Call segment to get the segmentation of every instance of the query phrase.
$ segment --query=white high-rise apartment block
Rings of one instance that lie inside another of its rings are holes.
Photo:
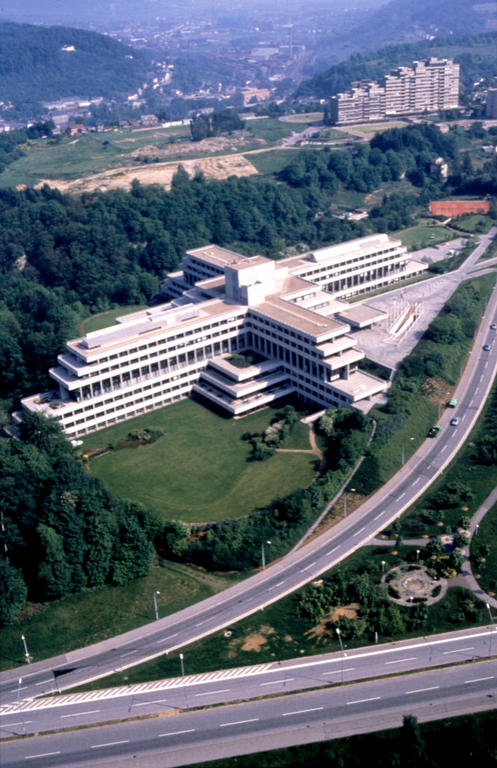
[[[291,393],[322,407],[353,406],[367,409],[368,401],[387,387],[385,382],[358,369],[358,363],[364,356],[351,332],[385,318],[385,314],[365,304],[348,305],[342,299],[422,273],[428,266],[410,259],[402,243],[382,233],[317,250],[277,262],[261,256],[246,257],[213,244],[187,252],[180,271],[171,275],[162,287],[170,302],[117,319],[116,325],[68,342],[50,374],[58,390],[23,398],[22,408],[56,418],[68,436],[77,437],[184,398],[193,392],[233,415],[244,414]],[[256,352],[257,363],[240,369],[229,360],[233,352]]]
[[[358,81],[353,83],[349,91],[338,94],[331,99],[331,117],[333,122],[337,124],[377,120],[385,117],[418,114],[456,108],[459,106],[459,64],[455,64],[452,59],[440,59],[433,57],[423,61],[414,61],[411,66],[401,66],[377,81]]]

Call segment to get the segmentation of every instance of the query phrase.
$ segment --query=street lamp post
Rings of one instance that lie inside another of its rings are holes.
[[[184,657],[182,653],[179,654],[181,671],[181,675],[183,678],[185,674],[184,667]]]
[[[155,590],[153,594],[154,605],[155,615],[155,619],[158,620],[159,618],[158,608],[157,599],[157,595],[160,595],[160,591],[156,590]]]
[[[420,562],[419,561],[420,550],[418,549],[416,549],[416,562]]]
[[[268,540],[266,542],[262,542],[261,545],[261,553],[262,569],[265,569],[266,565],[265,552],[265,544],[271,545],[272,541]]]
[[[23,643],[24,649],[25,660],[28,665],[31,661],[31,657],[28,651],[26,640],[24,635],[21,635],[21,639]]]
[[[348,516],[347,515],[347,491],[344,491],[344,517]],[[353,493],[357,489],[353,488],[350,488],[349,491]]]
[[[381,563],[381,568],[383,574],[385,571],[386,561],[382,560]]]
[[[492,641],[493,633],[495,632],[496,628],[494,617],[493,617],[489,603],[487,601],[486,605],[489,615],[492,626],[489,642],[489,656],[493,655],[492,654]]]

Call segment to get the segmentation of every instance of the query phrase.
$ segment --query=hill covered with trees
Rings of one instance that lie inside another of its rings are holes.
[[[93,32],[65,27],[45,27],[5,22],[0,24],[0,101],[11,102],[18,112],[28,113],[31,104],[34,113],[39,113],[37,106],[40,102],[69,97],[85,98],[102,96],[109,98],[132,92],[142,84],[152,65],[149,57],[143,52],[135,50],[110,37]]]
[[[364,79],[377,80],[398,66],[405,66],[417,59],[424,59],[432,56],[452,58],[460,65],[461,101],[466,101],[472,90],[472,85],[482,77],[489,80],[497,76],[497,59],[494,54],[497,43],[497,32],[490,32],[471,36],[427,39],[414,43],[407,43],[388,46],[369,54],[355,53],[346,60],[330,67],[301,83],[293,98],[328,98],[340,92],[348,89],[353,81]]]

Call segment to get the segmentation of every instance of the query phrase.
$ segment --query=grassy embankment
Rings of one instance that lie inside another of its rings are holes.
[[[292,594],[242,620],[199,641],[181,648],[185,661],[186,674],[192,674],[299,657],[303,655],[339,651],[340,647],[335,630],[337,620],[325,615],[313,629],[296,611],[296,606],[303,589]],[[485,604],[477,602],[473,621],[459,621],[456,617],[462,601],[470,594],[458,587],[452,587],[440,601],[427,608],[428,616],[424,628],[379,637],[380,643],[427,634],[450,631],[462,626],[476,626],[484,624],[489,620]],[[91,689],[124,685],[128,682],[135,683],[180,676],[179,650],[147,663],[84,686]],[[406,563],[406,559],[414,548],[401,547],[394,549],[379,546],[363,548],[347,559],[340,567],[351,573],[366,567],[372,572],[376,570],[379,584],[384,560],[386,572],[393,567]],[[347,640],[346,648],[361,647],[372,641],[366,634],[353,641]],[[411,608],[399,607],[402,617],[408,617]],[[336,572],[336,568],[324,573],[322,577]],[[354,616],[355,609],[351,607],[350,617]],[[226,629],[232,633],[227,638]]]

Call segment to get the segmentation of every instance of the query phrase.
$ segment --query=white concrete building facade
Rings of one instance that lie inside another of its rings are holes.
[[[179,400],[193,393],[210,401],[231,415],[241,415],[291,393],[320,407],[361,406],[386,388],[385,382],[357,369],[363,356],[351,331],[384,319],[385,314],[365,305],[347,305],[341,298],[401,280],[424,271],[427,265],[410,261],[402,244],[386,235],[374,235],[276,262],[261,256],[246,257],[213,244],[187,252],[180,272],[172,274],[164,284],[164,294],[174,297],[165,304],[119,318],[116,325],[68,342],[50,374],[58,389],[22,399],[23,408],[56,418],[68,436],[77,437]],[[258,362],[240,369],[230,361],[230,355],[241,352],[255,352]]]

